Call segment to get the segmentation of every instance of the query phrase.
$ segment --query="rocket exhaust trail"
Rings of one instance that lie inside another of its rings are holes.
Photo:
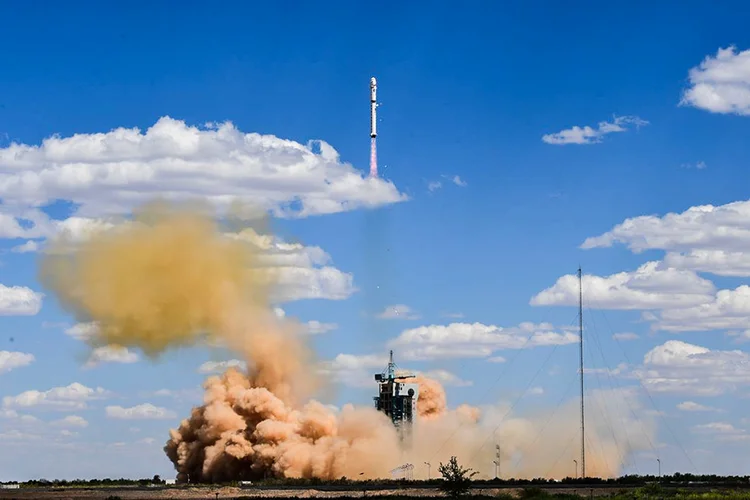
[[[370,176],[376,178],[378,177],[377,168],[377,160],[376,143],[377,129],[376,131],[377,123],[377,81],[373,76],[370,81],[370,132],[371,142],[370,165]]]
[[[370,176],[376,178],[377,178],[378,174],[377,167],[377,159],[376,142],[376,138],[372,136],[371,141],[370,164]]]

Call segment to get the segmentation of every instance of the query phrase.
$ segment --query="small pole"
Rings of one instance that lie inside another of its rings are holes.
[[[660,480],[661,478],[661,463],[659,458],[657,458],[658,468],[658,476]]]
[[[578,464],[577,460],[574,459],[573,461],[575,465],[575,478],[578,478]]]
[[[428,468],[428,480],[432,479],[431,478],[431,464],[428,462],[424,462],[425,466],[426,464]]]
[[[495,473],[495,477],[499,479],[500,477],[501,454],[500,449],[500,445],[496,443],[495,449],[496,447],[496,460],[495,464],[496,468]]]

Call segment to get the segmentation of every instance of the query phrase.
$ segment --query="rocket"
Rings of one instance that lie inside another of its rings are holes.
[[[370,134],[371,138],[376,138],[377,132],[376,133],[377,111],[376,113],[377,104],[376,100],[377,86],[376,78],[372,77],[370,81]]]

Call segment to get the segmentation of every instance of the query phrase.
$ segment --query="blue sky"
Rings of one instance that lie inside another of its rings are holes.
[[[662,459],[663,470],[739,473],[748,439],[749,330],[747,228],[746,136],[750,111],[750,62],[746,4],[732,1],[710,9],[698,2],[629,3],[627,8],[585,2],[564,9],[551,2],[525,3],[477,2],[457,12],[446,3],[372,6],[331,1],[324,6],[227,4],[212,9],[191,1],[177,11],[169,4],[130,3],[123,8],[84,3],[40,9],[20,3],[5,7],[0,82],[0,282],[5,286],[0,297],[0,395],[3,399],[0,433],[6,453],[0,459],[0,480],[40,477],[172,475],[161,448],[169,430],[200,400],[201,363],[232,358],[225,353],[202,349],[173,353],[154,364],[135,352],[86,368],[89,352],[70,330],[75,323],[48,294],[37,301],[36,251],[29,251],[60,231],[78,234],[82,225],[129,213],[134,201],[165,192],[212,197],[236,193],[235,186],[211,173],[222,161],[248,175],[241,198],[277,205],[300,196],[311,206],[311,216],[275,218],[277,236],[302,245],[294,251],[305,278],[291,283],[279,305],[288,316],[329,325],[328,331],[309,335],[322,361],[330,362],[343,383],[330,403],[370,404],[375,387],[358,382],[377,370],[392,341],[401,365],[443,377],[451,404],[490,406],[518,400],[518,415],[553,411],[562,397],[575,398],[577,347],[564,333],[577,324],[573,289],[563,277],[584,266],[588,366],[611,372],[586,375],[590,389],[630,391],[640,419],[654,423],[653,445],[629,454],[622,472],[655,472],[655,457]],[[230,121],[236,134],[269,134],[268,148],[250,152],[271,174],[233,163],[228,150],[220,147],[183,154],[206,170],[201,175],[128,177],[128,167],[154,173],[172,157],[181,137],[210,133],[203,124]],[[368,183],[368,81],[374,74],[380,83],[378,154],[382,181]],[[304,146],[311,140],[326,141],[340,157],[306,154],[312,170],[297,180],[289,178],[289,140]],[[112,131],[121,127],[138,137],[154,126],[161,139],[127,146],[116,159],[91,147],[96,140],[115,141]],[[548,331],[562,344],[515,349],[497,339],[495,326],[508,329],[513,339]],[[157,406],[164,419],[117,418],[106,407],[138,408],[145,403]],[[421,355],[406,333],[419,327],[439,355]],[[330,262],[309,262],[313,246],[328,254]],[[401,306],[396,320],[376,317],[390,306]],[[54,135],[61,142],[30,150]],[[75,383],[85,386],[39,395]]]

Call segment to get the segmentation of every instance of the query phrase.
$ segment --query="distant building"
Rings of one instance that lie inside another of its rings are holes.
[[[165,485],[175,485],[176,483],[176,479],[172,478],[173,479],[165,479]]]
[[[8,484],[4,484],[0,485],[0,489],[19,489],[20,487],[21,486],[17,483],[12,483]]]

